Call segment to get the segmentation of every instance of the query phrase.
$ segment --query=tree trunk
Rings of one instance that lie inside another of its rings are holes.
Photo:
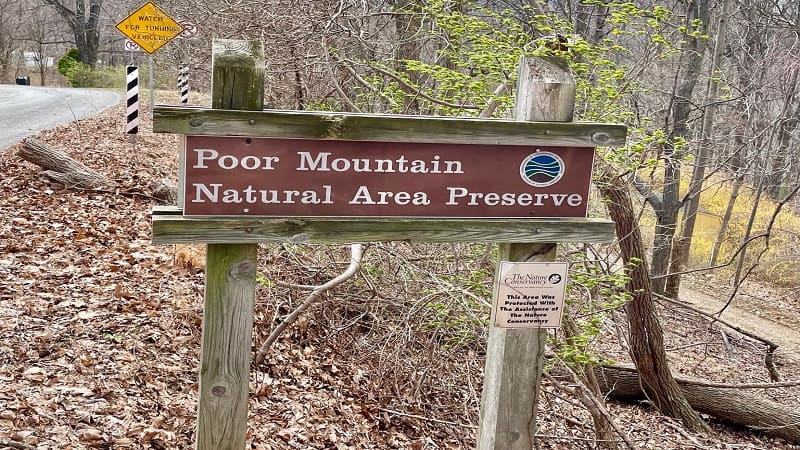
[[[405,69],[403,60],[412,60],[423,61],[422,50],[423,45],[420,30],[422,23],[420,5],[416,0],[400,0],[395,3],[397,10],[402,13],[396,15],[395,22],[397,33],[397,39],[396,60],[398,61],[397,70],[402,73]],[[409,93],[403,97],[403,114],[418,114],[422,113],[431,114],[431,111],[422,112],[418,97]],[[420,85],[422,78],[417,72],[405,71],[410,81],[412,86],[418,86],[422,90]]]
[[[709,263],[712,267],[717,265],[721,248],[727,234],[731,219],[734,207],[738,198],[740,190],[744,183],[744,172],[742,171],[736,175],[726,209],[723,215],[719,231],[712,249],[710,261]]]
[[[773,158],[768,162],[769,166],[769,171],[767,175],[766,188],[767,193],[772,200],[780,201],[787,176],[790,172],[787,169],[792,137],[800,124],[800,105],[799,103],[789,117],[785,117],[781,122],[779,126],[778,144]]]
[[[732,2],[728,0],[724,0],[716,32],[716,37],[708,82],[700,140],[697,147],[695,164],[689,189],[684,201],[683,226],[680,235],[676,240],[665,288],[665,295],[670,298],[677,299],[680,287],[681,274],[689,260],[697,213],[700,205],[700,198],[705,178],[705,170],[709,163],[709,158],[715,114],[717,107],[716,103],[719,84],[719,79],[715,75],[719,67],[725,43],[726,26],[729,6]]]
[[[681,420],[688,429],[695,431],[706,431],[707,426],[686,400],[672,376],[668,366],[663,340],[663,332],[656,314],[642,240],[627,186],[622,180],[606,176],[598,185],[605,200],[612,220],[615,222],[617,235],[624,265],[629,268],[629,279],[627,289],[634,296],[625,309],[629,325],[630,354],[639,372],[640,384],[655,407],[665,415]]]
[[[688,138],[689,134],[688,121],[692,106],[692,95],[699,78],[705,47],[705,39],[685,34],[685,43],[682,47],[682,52],[689,59],[678,86],[672,97],[672,129],[664,149],[662,157],[664,161],[664,183],[661,210],[656,211],[657,219],[655,231],[651,271],[654,294],[665,294],[666,277],[673,247],[673,240],[676,230],[678,211],[681,205],[679,197],[682,151],[677,147],[679,142]],[[690,2],[687,8],[686,26],[693,30],[695,20],[701,20],[699,31],[705,34],[707,30],[708,15],[708,0],[695,0]]]
[[[77,7],[74,22],[75,26],[72,28],[75,36],[76,44],[81,62],[93,68],[95,67],[97,61],[99,42],[99,34],[98,25],[102,0],[76,0]],[[88,2],[88,12],[85,10]]]
[[[727,423],[756,429],[764,434],[782,438],[794,444],[800,443],[800,410],[774,402],[762,395],[758,395],[746,390],[727,387],[716,387],[688,378],[675,378],[682,394],[693,408]],[[639,401],[649,399],[641,389],[640,377],[634,368],[615,365],[596,368],[596,377],[602,390],[613,398],[629,401]]]
[[[102,3],[102,0],[75,0],[75,11],[67,7],[62,0],[41,0],[46,4],[53,6],[66,23],[72,32],[75,40],[75,44],[79,54],[79,60],[83,63],[93,68],[95,67],[97,60],[99,41],[99,31],[98,27]]]
[[[710,265],[714,267],[717,263],[723,242],[728,234],[728,230],[735,205],[745,180],[745,168],[744,155],[746,146],[744,137],[747,129],[747,126],[751,119],[743,99],[736,104],[736,109],[740,111],[739,120],[734,128],[733,135],[734,151],[730,159],[729,170],[735,174],[733,184],[725,212],[724,212],[718,233],[711,252]]]
[[[761,197],[765,191],[769,176],[759,172],[759,167],[757,163],[756,168],[757,186],[755,192],[755,196],[748,221],[746,227],[742,242],[745,246],[740,253],[738,259],[733,281],[733,286],[736,287],[740,283],[742,274],[743,267],[745,263],[747,254],[747,249],[746,245],[750,238],[752,230],[755,224],[757,214],[760,204]],[[792,71],[790,84],[791,92],[784,99],[784,103],[781,115],[782,122],[779,124],[777,133],[779,142],[775,146],[774,139],[770,138],[764,156],[762,169],[766,170],[769,166],[773,152],[783,144],[783,138],[788,141],[789,135],[785,134],[784,121],[789,120],[789,112],[792,100],[796,91],[800,69],[796,68]],[[794,121],[796,128],[796,121]]]
[[[76,160],[63,151],[50,147],[42,142],[32,138],[23,140],[22,147],[17,154],[22,158],[43,168],[45,176],[68,187],[93,188],[104,187],[114,185],[115,183]]]

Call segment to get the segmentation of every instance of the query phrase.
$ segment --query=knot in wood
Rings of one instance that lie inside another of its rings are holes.
[[[211,391],[212,395],[219,397],[221,397],[225,395],[227,391],[227,388],[223,386],[214,386]]]
[[[234,265],[230,269],[229,273],[232,278],[246,278],[252,275],[256,270],[257,266],[255,262],[247,260]]]
[[[320,118],[322,119],[325,133],[325,137],[334,138],[340,138],[344,130],[344,123],[345,119],[343,116],[331,115],[327,115]]]
[[[301,219],[289,219],[282,222],[281,227],[281,231],[288,234],[297,234],[301,232],[306,225],[305,221]]]
[[[604,132],[596,132],[591,135],[592,142],[593,142],[598,145],[604,145],[608,143],[611,139],[610,135]]]

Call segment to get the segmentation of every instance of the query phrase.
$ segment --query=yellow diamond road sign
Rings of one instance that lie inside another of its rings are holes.
[[[131,14],[116,25],[116,28],[137,44],[144,51],[151,54],[176,37],[183,32],[183,26],[170,17],[156,5],[151,2],[147,2]]]

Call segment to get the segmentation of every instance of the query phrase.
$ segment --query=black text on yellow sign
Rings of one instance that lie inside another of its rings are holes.
[[[183,26],[169,16],[157,6],[151,2],[147,2],[124,19],[117,24],[116,28],[137,44],[144,51],[150,54],[153,53],[183,32]]]

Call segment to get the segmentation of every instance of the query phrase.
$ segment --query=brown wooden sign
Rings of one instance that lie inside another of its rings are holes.
[[[205,136],[187,136],[185,150],[184,216],[394,217],[469,218],[523,218],[586,217],[594,148],[545,146],[442,144]]]

